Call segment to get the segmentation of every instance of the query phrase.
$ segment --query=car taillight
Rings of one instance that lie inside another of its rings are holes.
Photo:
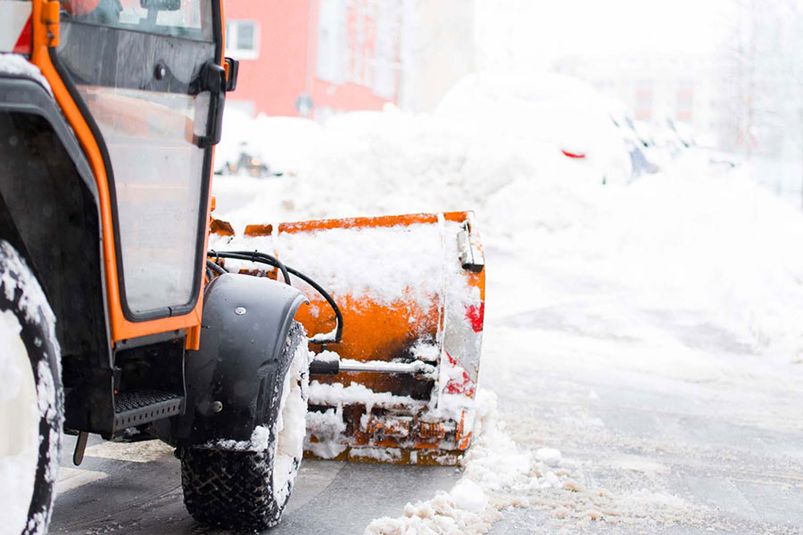
[[[586,158],[586,154],[584,153],[563,149],[561,152],[567,157],[573,159],[584,159]]]
[[[9,52],[19,54],[30,54],[32,47],[32,24],[31,20],[32,6],[31,1],[7,0],[0,0],[0,52]]]

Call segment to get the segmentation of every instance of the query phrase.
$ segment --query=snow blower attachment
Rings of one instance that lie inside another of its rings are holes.
[[[271,225],[249,225],[242,236],[236,236],[228,223],[214,221],[210,248],[211,270],[226,270],[292,281],[311,301],[297,314],[310,336],[311,349],[318,354],[313,362],[305,450],[308,456],[329,459],[420,464],[455,464],[471,443],[484,311],[484,258],[469,212],[312,221]]]

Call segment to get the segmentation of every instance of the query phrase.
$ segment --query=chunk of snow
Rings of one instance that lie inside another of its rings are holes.
[[[488,504],[488,499],[481,487],[468,478],[462,478],[452,489],[450,492],[451,497],[453,498],[456,506],[469,512],[478,513],[484,511]]]
[[[536,451],[535,455],[538,460],[542,462],[551,467],[556,467],[561,464],[562,456],[560,451],[556,449],[550,448],[541,448]]]

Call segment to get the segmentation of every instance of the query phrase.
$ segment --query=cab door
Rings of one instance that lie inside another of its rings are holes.
[[[221,38],[219,4],[211,0],[66,0],[62,2],[60,43],[57,52],[58,61],[76,89],[89,122],[96,127],[111,191],[121,306],[127,321],[143,321],[185,314],[195,308],[202,280],[212,145],[218,140],[225,78],[220,64]]]

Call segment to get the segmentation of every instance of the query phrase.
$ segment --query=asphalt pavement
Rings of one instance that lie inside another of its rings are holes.
[[[227,533],[200,525],[189,516],[183,505],[180,478],[180,464],[169,447],[157,441],[132,444],[104,443],[96,438],[92,438],[81,467],[72,467],[71,458],[75,439],[67,436],[64,446],[57,498],[50,532],[56,534],[89,535],[113,534],[138,535],[206,535]],[[304,460],[297,483],[281,524],[267,532],[273,535],[360,534],[372,519],[384,516],[400,516],[407,501],[432,496],[438,490],[448,490],[460,476],[456,468],[380,465]]]

